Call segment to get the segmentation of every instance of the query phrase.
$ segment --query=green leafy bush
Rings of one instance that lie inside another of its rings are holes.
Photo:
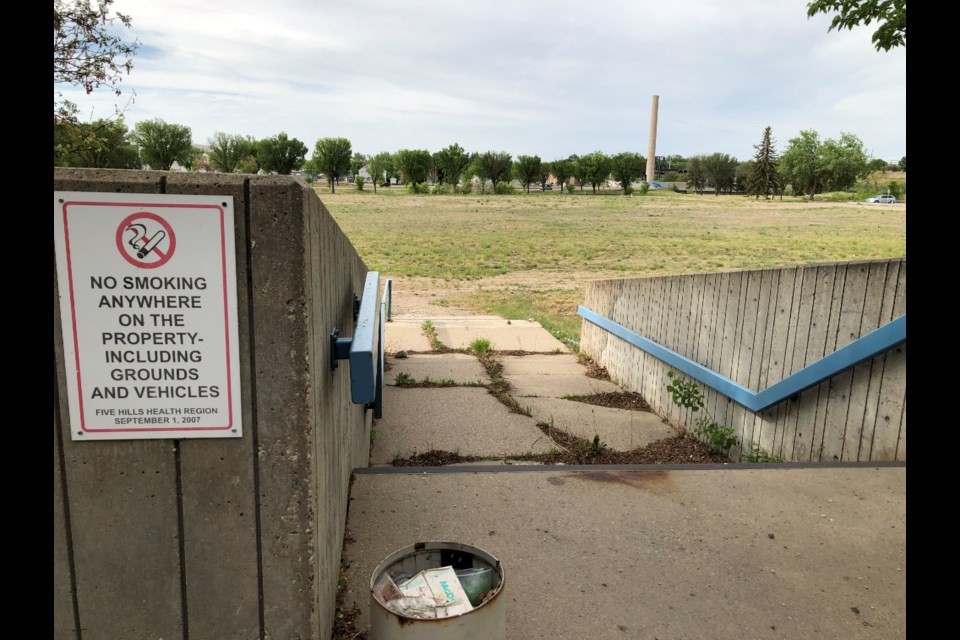
[[[637,190],[640,195],[645,195],[648,193],[649,189],[649,184],[645,182],[643,182],[638,188]]]
[[[500,195],[510,195],[515,193],[515,190],[509,182],[501,181],[496,183],[494,190],[495,194]]]
[[[719,424],[704,410],[704,414],[696,419],[694,433],[714,450],[726,453],[739,442],[733,429]],[[671,370],[667,375],[671,382],[666,387],[673,403],[694,413],[698,412],[704,408],[704,397],[697,383],[693,380],[689,380]]]
[[[407,192],[413,194],[429,194],[431,190],[429,186],[426,182],[421,183],[409,182],[406,186]]]
[[[357,176],[354,183],[357,190],[359,191],[363,191],[365,182],[364,178],[361,176]]]

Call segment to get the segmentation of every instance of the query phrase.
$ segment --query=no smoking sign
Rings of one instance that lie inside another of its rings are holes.
[[[55,243],[63,345],[70,410],[71,433],[74,440],[212,437],[242,437],[233,205],[232,197],[71,192],[54,193]]]

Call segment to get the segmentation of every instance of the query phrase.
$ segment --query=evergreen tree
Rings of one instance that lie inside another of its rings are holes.
[[[769,199],[771,195],[776,195],[779,191],[781,180],[779,170],[779,156],[776,152],[774,146],[775,141],[771,134],[771,126],[766,126],[761,143],[754,146],[756,150],[752,172],[747,181],[747,195],[753,195],[758,199],[760,195],[764,195],[765,199]]]

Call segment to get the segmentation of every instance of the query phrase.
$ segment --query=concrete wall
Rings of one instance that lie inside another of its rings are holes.
[[[312,190],[290,177],[54,169],[54,190],[110,192],[229,195],[234,197],[238,304],[244,435],[239,439],[203,439],[75,442],[71,440],[57,290],[55,283],[54,524],[54,638],[119,640],[147,638],[327,640],[332,627],[351,469],[367,464],[372,413],[350,402],[349,366],[330,371],[328,336],[334,324],[351,336],[353,294],[362,292],[367,268]]]
[[[906,259],[891,260],[591,282],[587,285],[584,306],[755,391],[762,390],[906,312]],[[746,452],[752,442],[787,461],[883,461],[906,460],[906,343],[763,411],[753,412],[706,387],[705,409],[720,423],[734,428]],[[580,348],[608,370],[616,382],[643,395],[657,412],[692,431],[697,415],[674,407],[666,390],[668,365],[591,323],[584,320]],[[740,449],[733,449],[730,456],[739,460]]]

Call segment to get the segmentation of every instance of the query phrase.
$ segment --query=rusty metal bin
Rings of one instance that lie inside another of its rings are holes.
[[[503,594],[505,575],[500,561],[488,552],[466,544],[442,541],[417,543],[400,549],[386,557],[374,570],[370,580],[370,613],[371,623],[369,640],[441,640],[446,639],[469,640],[506,640],[506,600]],[[476,567],[493,569],[492,588],[487,598],[471,611],[460,615],[437,619],[424,619],[402,616],[387,608],[374,594],[377,583],[384,573],[393,577],[399,574],[413,575],[422,570],[442,567],[453,566],[455,570]]]

